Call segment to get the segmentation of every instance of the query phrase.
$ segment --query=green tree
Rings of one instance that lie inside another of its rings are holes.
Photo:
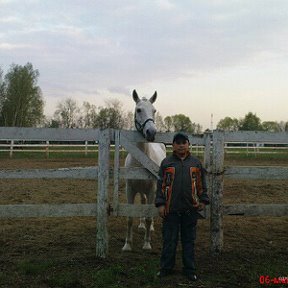
[[[8,72],[1,81],[0,88],[1,92],[0,105],[0,125],[5,126],[31,127],[40,124],[44,117],[43,112],[44,102],[42,98],[41,90],[37,83],[39,76],[39,71],[33,69],[32,63],[28,63],[24,66],[12,64]],[[2,69],[0,74],[3,74]]]
[[[97,115],[96,122],[96,127],[98,127],[102,129],[109,128],[118,129],[122,129],[125,125],[125,120],[124,116],[125,114],[123,110],[122,109],[122,104],[119,100],[115,99],[110,99],[105,102],[106,103],[106,107],[101,107]]]
[[[279,132],[281,131],[281,127],[280,127],[279,123],[278,123],[274,121],[265,121],[262,123],[262,127],[264,131],[273,132]]]
[[[173,120],[171,116],[166,116],[164,119],[164,121],[166,132],[171,132],[173,129]]]
[[[128,111],[125,115],[124,117],[125,119],[124,123],[125,123],[123,128],[129,130],[131,130],[135,129],[134,118],[134,113],[132,111]]]
[[[54,120],[58,122],[62,127],[67,128],[74,128],[78,127],[79,121],[79,114],[80,110],[78,106],[77,105],[76,101],[71,98],[67,98],[63,101],[58,103],[57,108],[54,114],[55,119]]]
[[[156,127],[158,132],[165,132],[165,124],[163,118],[159,112],[157,111],[155,115],[155,121]]]
[[[164,124],[163,131],[167,132],[184,131],[182,132],[193,133],[201,133],[202,129],[201,125],[193,122],[192,123],[189,117],[183,114],[175,114],[177,115],[170,116],[166,116],[164,119]]]
[[[96,124],[97,124],[96,127],[98,127],[101,129],[109,128],[118,129],[122,129],[124,125],[124,120],[119,112],[120,111],[118,111],[111,107],[109,108],[105,107],[101,107],[97,115]]]
[[[42,125],[46,128],[57,128],[61,127],[61,122],[60,124],[59,120],[46,118],[44,122],[44,125]]]
[[[229,117],[225,117],[225,118],[220,120],[217,125],[217,129],[220,129],[226,131],[237,131],[239,128],[239,123],[238,119]]]
[[[95,105],[91,104],[88,102],[83,102],[83,104],[81,110],[81,115],[79,119],[79,125],[84,128],[95,128],[96,126],[95,127],[97,120],[97,108]]]
[[[192,133],[199,134],[203,133],[202,132],[202,126],[199,124],[192,122]]]
[[[244,119],[240,120],[239,126],[239,130],[246,131],[263,131],[263,127],[262,127],[260,118],[255,114],[254,114],[251,112],[249,112],[249,113],[245,115]]]
[[[174,129],[174,131],[181,131],[189,133],[193,133],[194,132],[192,128],[192,123],[189,117],[188,117],[183,114],[177,114],[173,116],[172,117]]]
[[[282,121],[278,122],[277,122],[280,128],[280,131],[283,132],[288,131],[288,122]]]

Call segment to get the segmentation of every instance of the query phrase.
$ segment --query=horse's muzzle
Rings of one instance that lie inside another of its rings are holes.
[[[153,131],[149,129],[147,129],[146,132],[146,137],[145,137],[147,141],[152,142],[155,140],[156,131],[153,130]]]

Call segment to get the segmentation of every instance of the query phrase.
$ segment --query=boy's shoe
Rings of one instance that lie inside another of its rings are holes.
[[[194,282],[198,280],[198,279],[196,274],[190,273],[189,274],[185,273],[185,275],[188,279],[189,280]]]
[[[172,270],[161,270],[159,271],[158,271],[156,275],[157,275],[158,278],[161,278],[166,277],[174,273],[173,272]]]

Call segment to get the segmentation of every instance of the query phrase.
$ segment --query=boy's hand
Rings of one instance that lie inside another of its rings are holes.
[[[198,211],[202,211],[205,207],[206,205],[204,203],[200,203],[198,207]]]
[[[159,215],[161,218],[165,218],[166,214],[165,206],[159,206],[158,209]]]

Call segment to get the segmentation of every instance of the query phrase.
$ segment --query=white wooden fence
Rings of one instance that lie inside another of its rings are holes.
[[[96,255],[100,257],[106,257],[108,250],[108,232],[107,227],[108,215],[141,217],[146,216],[157,216],[157,209],[152,205],[138,205],[120,204],[118,200],[119,178],[130,179],[150,179],[157,176],[158,168],[156,164],[148,159],[146,155],[138,149],[135,143],[145,141],[138,132],[128,131],[88,129],[19,128],[0,128],[0,140],[61,141],[99,141],[99,148],[98,167],[73,168],[61,169],[37,169],[10,171],[0,171],[0,178],[54,178],[93,179],[98,180],[98,188],[97,203],[67,204],[0,205],[0,218],[23,217],[55,217],[92,216],[97,218],[96,247]],[[242,132],[226,133],[215,131],[212,134],[208,133],[202,136],[190,135],[190,144],[195,145],[205,145],[204,164],[209,173],[211,202],[210,211],[211,253],[216,254],[222,251],[223,243],[223,215],[260,216],[258,215],[283,216],[288,216],[288,204],[243,204],[223,205],[223,176],[233,178],[265,179],[269,177],[275,179],[288,179],[288,167],[224,167],[224,142],[236,142],[279,143],[288,144],[288,133]],[[146,168],[128,169],[119,167],[119,149],[121,145],[134,156]],[[154,141],[171,145],[173,133],[158,133]],[[108,188],[110,175],[114,178],[114,190],[112,203],[108,203]],[[115,143],[114,168],[111,175],[111,170],[109,166],[110,148],[111,142]]]
[[[66,141],[59,144],[54,143],[48,140],[44,142],[42,141],[36,141],[32,143],[26,141],[2,140],[2,142],[0,138],[0,152],[9,153],[10,158],[14,158],[15,154],[28,153],[32,153],[45,154],[46,158],[50,158],[50,154],[58,153],[73,154],[78,153],[87,156],[88,154],[98,152],[98,144],[91,141],[81,141],[81,143],[76,142],[68,143]],[[272,143],[268,146],[263,146],[268,143],[256,143],[242,142],[232,143],[235,145],[231,147],[230,143],[225,142],[225,146],[224,148],[225,154],[241,154],[246,153],[246,155],[252,154],[256,155],[261,154],[275,154],[288,153],[288,145],[284,146],[279,146],[279,143]],[[195,145],[191,147],[191,151],[195,155],[203,155],[205,150],[205,146],[201,145]],[[167,145],[167,150],[172,150],[172,145]],[[114,150],[113,144],[109,147],[113,147],[110,151]]]

